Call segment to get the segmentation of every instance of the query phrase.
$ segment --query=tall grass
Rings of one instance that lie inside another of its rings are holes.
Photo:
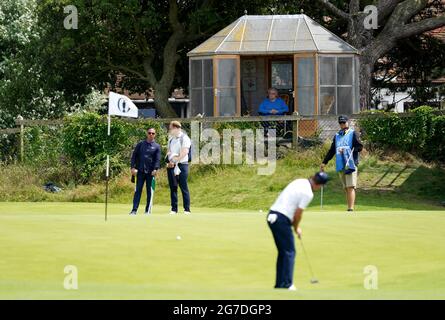
[[[275,173],[269,176],[257,175],[257,166],[213,165],[191,165],[189,184],[192,198],[192,207],[213,207],[267,210],[281,190],[293,179],[308,177],[317,171],[328,146],[324,145],[299,152],[289,151],[278,161]],[[359,169],[359,184],[357,204],[359,209],[397,208],[414,209],[441,209],[440,204],[445,198],[442,186],[445,176],[445,169],[427,166],[420,161],[409,160],[410,168],[404,171],[390,187],[389,184],[404,167],[407,163],[395,162],[391,159],[381,159],[380,155],[364,154]],[[0,201],[67,201],[104,202],[105,182],[101,181],[77,186],[72,183],[60,183],[63,191],[59,193],[49,193],[43,190],[43,184],[50,181],[54,174],[63,174],[64,168],[41,168],[29,165],[0,165]],[[126,171],[110,179],[110,201],[120,203],[131,203],[134,187],[130,180],[130,173]],[[325,189],[325,209],[344,207],[344,194],[334,167],[334,160],[326,168],[332,179]],[[157,188],[155,196],[155,203],[169,205],[169,193],[166,172],[163,168],[157,178]],[[319,206],[319,193],[316,193],[312,206]],[[385,176],[378,186],[374,184]],[[385,175],[389,168],[391,173]]]

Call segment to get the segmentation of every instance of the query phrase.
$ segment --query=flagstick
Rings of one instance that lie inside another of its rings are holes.
[[[105,204],[105,221],[107,221],[107,216],[108,198],[109,180],[109,163],[110,165],[109,159],[109,155],[107,155],[106,166],[106,187]]]
[[[108,114],[107,123],[108,123],[107,134],[109,137],[111,133],[111,116],[112,115]]]
[[[323,209],[323,196],[324,186],[321,186],[321,192],[320,205],[320,209]]]
[[[150,185],[151,190],[151,194],[149,208],[148,212],[151,213],[153,204],[154,193],[155,189],[153,189],[153,184],[156,184],[156,181],[154,176],[153,175],[153,180],[151,186]]]
[[[134,103],[127,97],[110,91],[108,97],[109,97],[108,102],[107,133],[109,137],[111,134],[111,115],[115,115],[119,116],[126,117],[138,118],[138,109]],[[105,207],[105,222],[107,219],[108,194],[109,188],[109,166],[110,164],[109,155],[107,155],[107,161],[106,184]]]
[[[106,162],[106,188],[105,193],[106,191],[105,200],[105,221],[107,221],[107,217],[108,201],[109,180],[109,170],[110,162],[109,155],[107,155]],[[111,132],[111,119],[110,112],[108,112],[108,116],[107,121],[108,122],[107,135],[110,136]]]

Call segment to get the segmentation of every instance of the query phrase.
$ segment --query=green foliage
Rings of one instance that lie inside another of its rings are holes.
[[[415,108],[410,115],[401,115],[391,112],[365,113],[363,117],[359,120],[359,125],[364,132],[363,139],[373,146],[396,149],[401,151],[414,153],[422,157],[427,160],[445,161],[444,148],[444,116],[437,116],[432,108],[427,106]]]
[[[123,169],[129,167],[129,160],[133,146],[139,141],[145,137],[145,130],[149,127],[154,127],[158,133],[158,141],[161,143],[166,140],[166,133],[164,129],[160,127],[159,123],[138,123],[134,125],[119,119],[112,119],[111,136],[107,136],[107,124],[106,117],[89,112],[76,114],[67,118],[62,132],[63,138],[63,151],[69,160],[74,172],[78,174],[77,178],[81,182],[87,182],[104,176],[106,155],[110,155],[110,166],[112,174],[118,173]]]
[[[39,165],[53,165],[59,161],[61,156],[61,148],[62,136],[60,132],[61,130],[60,126],[33,126],[25,129],[24,142],[24,148],[25,162],[30,164],[35,163],[39,163]]]
[[[19,149],[18,151],[19,141],[19,135],[17,134],[0,134],[0,162],[11,163],[16,161],[18,157]]]
[[[233,130],[234,129],[245,130],[250,129],[255,131],[257,129],[261,129],[262,127],[260,122],[250,122],[247,121],[243,122],[217,122],[213,124],[213,128],[219,132],[222,133],[224,129],[229,129]]]
[[[32,0],[1,0],[0,9],[0,128],[14,126],[14,120],[19,114],[27,119],[58,118],[62,116],[64,111],[67,106],[64,102],[64,97],[63,93],[48,86],[46,77],[42,76],[44,64],[36,57],[36,48],[39,44],[42,29],[37,26],[36,1]],[[7,145],[8,141],[2,139],[1,143]]]
[[[436,159],[440,161],[445,162],[445,115],[440,116],[432,118],[431,128],[432,134],[427,137],[426,142],[426,149],[423,155],[428,159]]]

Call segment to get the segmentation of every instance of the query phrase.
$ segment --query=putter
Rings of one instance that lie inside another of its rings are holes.
[[[318,279],[315,278],[313,270],[309,260],[309,258],[306,251],[301,237],[300,238],[301,246],[302,246],[304,254],[306,258],[307,263],[311,274],[311,278],[310,282],[311,284],[315,284],[319,283]]]

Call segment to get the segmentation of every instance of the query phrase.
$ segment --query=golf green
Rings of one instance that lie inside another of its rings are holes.
[[[167,215],[168,208],[157,206],[152,216],[128,216],[128,205],[111,204],[109,218],[105,223],[102,204],[73,203],[0,203],[0,299],[445,299],[445,211],[370,211],[353,213],[309,210],[304,214],[302,224],[304,243],[319,284],[310,284],[311,277],[306,258],[297,239],[297,258],[295,273],[296,292],[273,289],[276,252],[271,234],[266,223],[266,213],[218,209],[195,209],[192,215]],[[73,276],[70,270],[77,270],[78,290],[68,290],[64,288],[65,277]],[[373,289],[367,286],[370,278]],[[64,270],[67,265],[76,268]]]

